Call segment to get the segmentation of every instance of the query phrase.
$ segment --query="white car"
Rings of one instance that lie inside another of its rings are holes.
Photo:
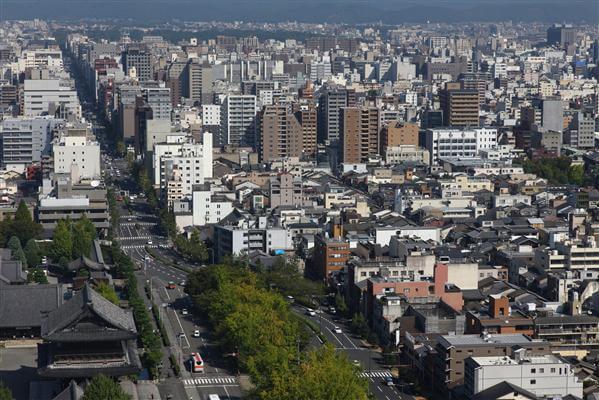
[[[188,315],[188,313],[187,309],[182,309],[181,312],[182,315]]]
[[[200,331],[198,330],[194,330],[193,335],[193,337],[198,338],[200,337]]]
[[[152,245],[153,243],[153,241],[152,240],[148,240],[147,243],[147,245]]]
[[[317,315],[315,314],[317,313],[313,310],[309,308],[307,308],[306,311],[306,315],[313,316]]]
[[[332,329],[333,332],[337,334],[341,334],[342,332],[341,328],[340,328],[336,326],[335,325]]]

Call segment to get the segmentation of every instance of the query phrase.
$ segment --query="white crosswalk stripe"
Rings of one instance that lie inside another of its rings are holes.
[[[148,248],[168,248],[169,246],[165,244],[157,245],[151,245],[142,244],[138,245],[124,245],[120,247],[124,250],[131,249],[143,249],[147,247]]]
[[[359,373],[360,377],[369,378],[381,378],[392,377],[392,374],[388,371],[372,371],[370,372],[365,372]]]
[[[233,377],[220,377],[216,378],[204,378],[188,379],[182,380],[186,386],[192,386],[197,385],[195,386],[210,385],[215,385],[222,384],[220,385],[231,384],[236,384],[236,379]]]
[[[153,238],[150,236],[145,236],[129,237],[123,236],[119,238],[121,241],[128,240],[148,240]]]

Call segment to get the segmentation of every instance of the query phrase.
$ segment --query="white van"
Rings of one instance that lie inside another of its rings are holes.
[[[220,397],[216,394],[209,394],[208,396],[208,400],[220,400]]]

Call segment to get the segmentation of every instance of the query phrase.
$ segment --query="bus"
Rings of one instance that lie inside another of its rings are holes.
[[[191,353],[190,361],[191,365],[191,371],[194,372],[204,372],[204,363],[199,353]]]

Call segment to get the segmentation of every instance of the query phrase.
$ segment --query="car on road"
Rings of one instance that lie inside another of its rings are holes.
[[[47,256],[43,256],[41,260],[41,264],[43,265],[47,265],[48,263],[48,261]]]
[[[336,326],[335,326],[331,329],[334,333],[339,334],[343,333],[340,327]]]
[[[329,307],[329,313],[332,314],[336,314],[336,310],[335,307],[331,307],[333,306]]]
[[[353,359],[355,360],[352,360],[353,365],[357,367],[361,367],[361,364],[359,360]]]
[[[317,313],[313,310],[309,308],[307,308],[306,311],[306,315],[313,316],[317,315],[315,314]]]
[[[153,242],[151,239],[147,241],[147,245],[152,245],[153,243]]]
[[[179,285],[184,287],[186,284],[186,282],[184,281],[180,281]]]
[[[188,315],[188,310],[186,309],[182,309],[181,312],[182,315]]]
[[[215,394],[209,394],[207,400],[220,400],[220,399],[219,395]]]
[[[388,386],[394,386],[394,382],[392,377],[385,377],[384,384]]]
[[[173,282],[169,282],[166,286],[167,289],[175,289],[176,287],[175,283]]]
[[[289,295],[285,297],[287,298],[287,300],[291,302],[294,302],[294,297]]]
[[[194,329],[193,336],[193,337],[198,338],[200,337],[200,331],[196,329],[195,331]]]

